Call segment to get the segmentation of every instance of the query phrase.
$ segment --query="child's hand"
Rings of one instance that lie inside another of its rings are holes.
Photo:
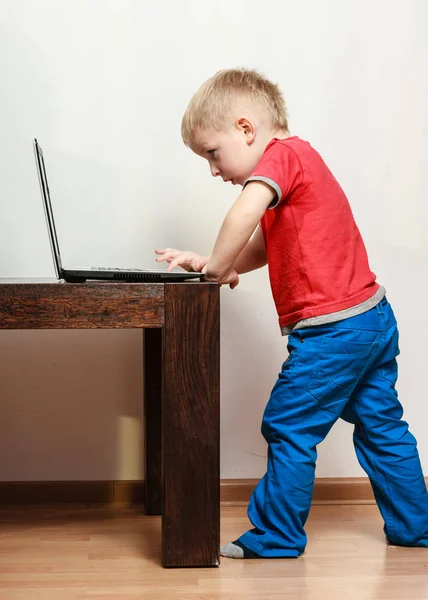
[[[205,275],[205,281],[217,281],[220,285],[229,284],[230,289],[234,289],[239,283],[239,276],[237,272],[233,269],[230,270],[229,273],[220,280],[209,276],[209,271],[207,275],[207,265],[203,267],[202,271]]]
[[[189,272],[201,272],[204,266],[208,263],[209,257],[204,257],[193,252],[189,251],[181,251],[176,249],[166,248],[164,249],[158,249],[154,251],[159,255],[156,259],[157,262],[167,261],[168,265],[167,271],[170,271],[178,266]]]

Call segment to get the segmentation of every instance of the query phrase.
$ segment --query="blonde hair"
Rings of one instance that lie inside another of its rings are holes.
[[[194,140],[194,135],[197,128],[205,129],[210,128],[221,129],[225,126],[228,117],[238,103],[254,106],[270,127],[281,129],[288,133],[287,113],[284,98],[278,86],[254,70],[241,68],[220,71],[203,84],[192,98],[183,116],[181,130],[183,140],[186,145],[191,147]]]

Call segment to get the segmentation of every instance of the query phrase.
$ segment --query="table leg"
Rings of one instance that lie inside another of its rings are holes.
[[[161,455],[162,384],[162,329],[144,329],[144,405],[145,447],[145,505],[146,515],[161,515],[161,492],[162,480]]]
[[[219,433],[220,425],[219,360],[220,349],[219,328],[219,285],[184,284],[165,284],[165,322],[163,350],[163,372],[162,456],[163,480],[162,519],[162,562],[165,567],[219,566],[220,513]]]

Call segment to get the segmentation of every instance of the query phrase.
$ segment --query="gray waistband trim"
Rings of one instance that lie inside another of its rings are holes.
[[[376,293],[369,299],[355,306],[339,311],[328,314],[303,319],[293,324],[281,328],[281,332],[283,336],[287,335],[296,329],[301,329],[307,327],[315,326],[340,321],[366,312],[374,307],[384,298],[386,291],[384,287],[380,286]]]

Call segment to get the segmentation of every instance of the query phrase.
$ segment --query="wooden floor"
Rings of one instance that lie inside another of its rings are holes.
[[[141,600],[215,600],[219,599],[282,600],[399,600],[428,600],[428,550],[387,547],[382,530],[382,522],[375,506],[313,506],[307,527],[309,541],[306,554],[298,559],[278,560],[239,560],[223,559],[218,569],[163,569],[160,565],[160,517],[146,517],[134,509],[74,508],[48,509],[0,509],[0,600],[7,600]],[[245,507],[224,507],[222,511],[222,543],[232,540],[248,528]]]

